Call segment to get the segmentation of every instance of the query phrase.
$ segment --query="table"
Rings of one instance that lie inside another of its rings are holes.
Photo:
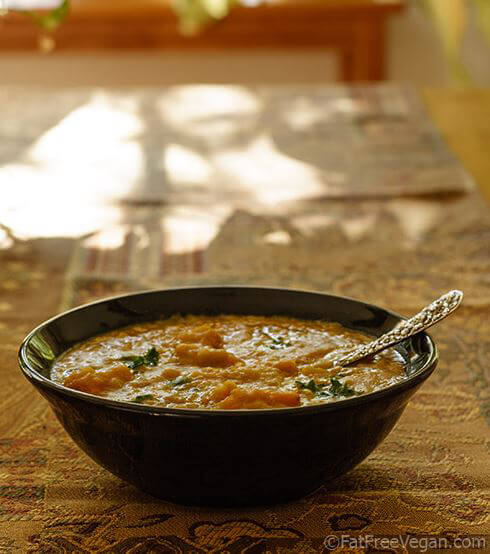
[[[433,539],[464,538],[481,550],[483,535],[488,534],[488,397],[490,221],[487,205],[436,134],[413,93],[392,84],[374,87],[182,87],[155,90],[3,89],[0,100],[0,180],[1,184],[0,226],[0,552],[318,552],[326,536]],[[15,360],[19,341],[34,325],[68,307],[106,295],[140,288],[203,283],[236,283],[296,286],[366,299],[409,315],[444,291],[457,287],[466,291],[462,308],[432,332],[440,351],[440,365],[410,403],[396,428],[381,446],[353,471],[309,496],[289,504],[238,510],[183,507],[161,502],[133,489],[94,464],[69,440],[44,401],[21,376]],[[438,91],[439,98],[457,109],[451,92]]]
[[[156,49],[203,50],[300,49],[333,49],[339,54],[340,66],[339,77],[345,81],[375,81],[383,79],[385,74],[385,30],[387,18],[403,9],[403,0],[281,0],[245,2],[235,7],[226,19],[211,26],[196,36],[186,37],[179,32],[175,16],[167,0],[140,0],[136,3],[132,0],[73,0],[69,18],[53,34],[57,44],[55,54],[66,51],[141,50]],[[38,48],[39,31],[31,21],[20,15],[13,14],[1,22],[0,50],[34,50]]]

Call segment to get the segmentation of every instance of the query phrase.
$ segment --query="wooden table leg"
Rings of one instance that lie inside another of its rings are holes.
[[[385,22],[384,18],[362,18],[353,27],[352,37],[348,44],[340,49],[340,79],[345,82],[368,81],[380,81],[386,79],[385,70]]]

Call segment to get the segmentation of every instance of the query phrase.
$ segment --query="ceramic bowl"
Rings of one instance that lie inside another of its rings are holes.
[[[25,376],[48,401],[65,430],[84,452],[110,472],[153,496],[182,504],[226,506],[271,504],[301,497],[350,470],[365,458],[390,432],[416,390],[436,367],[438,351],[429,335],[421,333],[397,347],[406,361],[406,380],[376,392],[327,404],[292,408],[249,410],[217,410],[173,409],[109,400],[67,388],[50,380],[50,367],[55,358],[76,343],[98,334],[131,324],[169,316],[173,314],[244,314],[283,315],[340,322],[347,327],[377,336],[392,328],[402,318],[395,313],[361,301],[319,293],[284,289],[229,286],[225,287],[201,287],[158,290],[110,298],[77,308],[57,316],[37,327],[24,339],[19,352],[20,366]]]

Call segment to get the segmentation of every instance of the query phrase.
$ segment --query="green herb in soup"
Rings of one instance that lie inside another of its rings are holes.
[[[120,360],[124,361],[130,369],[136,369],[143,365],[148,366],[157,366],[159,359],[159,354],[155,347],[151,347],[143,356],[133,356],[135,355],[125,356],[121,357]]]
[[[150,400],[153,400],[154,398],[155,397],[151,394],[142,394],[144,395],[139,395],[132,399],[131,402],[136,403],[144,403]]]
[[[314,379],[311,379],[306,383],[300,381],[296,381],[296,384],[300,390],[308,390],[314,394],[325,396],[341,396],[348,397],[357,394],[355,390],[347,385],[342,383],[337,378],[331,377],[329,383],[317,384]]]

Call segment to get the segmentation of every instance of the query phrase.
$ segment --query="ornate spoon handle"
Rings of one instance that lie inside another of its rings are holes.
[[[367,344],[361,346],[355,349],[341,358],[334,361],[334,365],[339,366],[347,366],[366,357],[377,353],[387,348],[397,344],[442,320],[455,310],[460,304],[463,298],[463,293],[458,290],[453,290],[442,296],[424,308],[414,316],[397,324],[393,329]]]

